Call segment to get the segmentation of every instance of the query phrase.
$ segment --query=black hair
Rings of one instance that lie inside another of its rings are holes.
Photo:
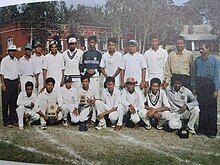
[[[55,82],[54,78],[50,77],[48,77],[45,81],[46,84],[51,83],[55,84]]]
[[[113,82],[115,85],[115,78],[111,77],[107,77],[105,82],[106,84],[110,82]]]
[[[206,49],[209,49],[210,48],[210,44],[208,42],[204,42],[199,46],[203,46],[204,45]]]
[[[27,89],[27,87],[32,87],[33,90],[33,86],[34,86],[32,82],[28,81],[25,83],[25,89]]]
[[[161,80],[158,78],[155,78],[151,79],[150,83],[151,85],[155,83],[157,83],[160,87],[161,83]]]
[[[182,83],[184,82],[184,77],[182,75],[178,74],[173,74],[171,78],[171,85],[173,85],[174,81],[178,81]]]
[[[86,79],[88,79],[89,83],[90,81],[90,77],[87,75],[81,75],[81,82]]]
[[[91,42],[89,41],[94,40],[94,42],[97,42],[97,37],[93,35],[88,37],[88,42]]]
[[[185,42],[185,38],[182,36],[178,36],[177,40],[181,40],[181,41]]]
[[[117,44],[117,40],[114,38],[109,38],[108,40],[108,44],[111,42],[115,44]]]

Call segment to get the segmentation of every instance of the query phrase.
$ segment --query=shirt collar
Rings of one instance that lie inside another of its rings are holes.
[[[179,53],[177,49],[175,51],[177,55],[183,55],[186,50],[185,47],[182,52],[183,53]]]
[[[110,97],[111,95],[106,87],[106,89],[107,93]],[[116,91],[115,88],[112,95],[115,95]]]
[[[183,93],[185,89],[183,85],[178,92],[173,88],[175,87],[171,87],[170,90],[171,92],[176,93]]]

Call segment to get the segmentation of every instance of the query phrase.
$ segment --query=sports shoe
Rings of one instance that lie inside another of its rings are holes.
[[[24,131],[24,127],[20,127],[18,128],[20,131]]]
[[[149,120],[148,119],[145,123],[147,124],[143,127],[147,130],[150,130],[152,127]]]
[[[157,130],[162,130],[163,128],[164,127],[158,124],[157,127],[156,125]]]
[[[42,124],[40,128],[43,130],[46,130],[47,128],[46,124]]]
[[[192,135],[195,135],[196,134],[195,130],[193,130],[189,129],[189,133]]]
[[[122,128],[122,126],[118,125],[116,125],[114,129],[114,131],[120,131]]]
[[[88,128],[85,122],[80,122],[79,127],[79,131],[88,131]]]
[[[96,130],[100,130],[106,127],[105,125],[98,124],[95,128]]]
[[[67,120],[63,120],[63,124],[62,122],[63,127],[67,127],[68,125]]]
[[[13,128],[13,125],[9,124],[9,125],[4,126],[7,128]]]

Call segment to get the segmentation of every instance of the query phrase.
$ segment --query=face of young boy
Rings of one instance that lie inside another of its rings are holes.
[[[135,89],[135,83],[133,82],[127,82],[126,85],[128,92],[133,92]]]
[[[54,84],[51,82],[50,82],[46,84],[46,91],[49,93],[51,93],[54,87]]]
[[[174,89],[177,91],[179,91],[182,86],[182,82],[178,81],[174,81],[173,84]]]
[[[151,87],[152,93],[156,94],[159,90],[160,89],[160,85],[158,83],[154,83],[150,85],[152,86]]]
[[[112,82],[108,82],[107,84],[107,88],[109,92],[113,92],[114,90],[115,84]]]
[[[109,42],[108,44],[108,48],[110,53],[115,51],[116,47],[116,44],[112,42]]]
[[[65,82],[65,87],[68,89],[70,89],[72,85],[72,82]]]
[[[26,93],[29,98],[32,94],[33,90],[32,86],[27,86],[26,89]]]
[[[83,89],[84,88],[88,88],[89,86],[89,80],[88,79],[84,79],[82,82]]]
[[[94,40],[90,40],[88,44],[89,44],[89,48],[93,48],[91,49],[95,48],[96,42]]]

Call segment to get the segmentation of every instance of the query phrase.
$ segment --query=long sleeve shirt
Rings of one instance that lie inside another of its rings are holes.
[[[178,91],[179,92],[175,91],[173,87],[169,88],[168,88],[166,92],[167,92],[168,100],[171,106],[170,111],[172,112],[176,112],[177,114],[179,110],[182,106],[186,105],[187,106],[189,111],[190,111],[196,106],[198,106],[198,102],[197,100],[190,90],[182,86],[180,90]]]
[[[78,93],[76,89],[72,87],[73,88],[68,89],[64,86],[60,88],[60,91],[59,91],[63,101],[64,106],[65,105],[73,105],[73,108],[78,108],[79,102]]]
[[[103,90],[102,99],[102,100],[104,104],[104,106],[106,110],[110,110],[110,109],[118,107],[118,106],[120,102],[121,94],[119,90],[115,89],[114,90],[112,95],[109,93],[107,88]]]
[[[26,91],[22,91],[19,95],[17,101],[17,105],[20,106],[20,105],[25,106],[30,106],[31,103],[35,103],[36,99],[37,98],[35,94],[33,94],[29,97],[27,96]]]
[[[177,53],[179,52],[173,51],[171,52],[168,57],[165,67],[164,76],[164,81],[165,79],[168,84],[171,80],[171,78],[173,74],[180,74],[184,75],[191,76],[193,63],[193,53],[190,51],[184,49],[182,53],[182,54]]]
[[[130,93],[126,90],[122,93],[121,99],[121,103],[123,106],[128,107],[130,104],[133,105],[136,111],[144,109],[144,99],[142,93],[141,93],[138,91],[134,91],[132,94]]]
[[[216,58],[210,55],[209,55],[207,59],[205,59],[201,56],[197,57],[195,61],[195,79],[198,78],[207,78],[212,79],[215,85],[215,89],[218,90],[220,89],[220,85],[219,74],[218,62]]]
[[[88,50],[84,52],[79,66],[80,72],[85,74],[87,70],[92,69],[94,69],[96,73],[93,75],[91,76],[94,77],[98,77],[100,72],[101,72],[101,70],[100,65],[99,67],[102,57],[102,56],[101,52],[95,49],[88,49]]]

